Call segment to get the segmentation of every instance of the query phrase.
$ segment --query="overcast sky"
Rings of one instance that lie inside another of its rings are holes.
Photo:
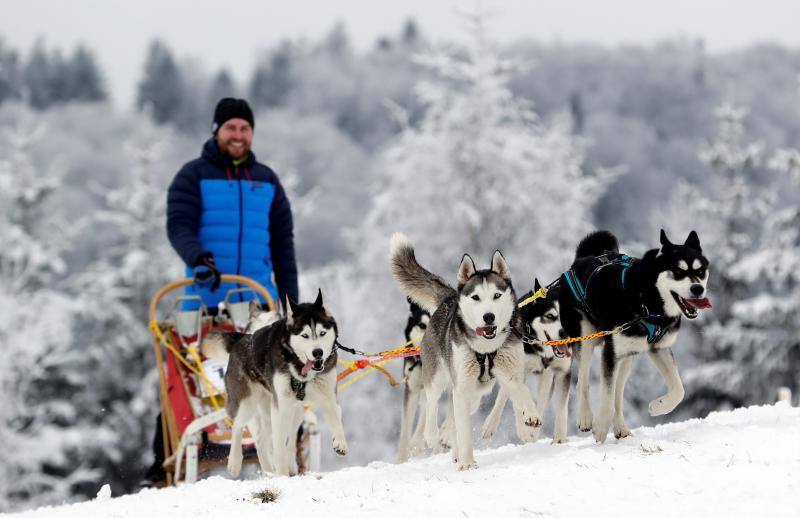
[[[337,20],[344,21],[354,44],[359,51],[370,47],[381,34],[396,34],[405,18],[414,16],[424,33],[435,40],[452,40],[462,37],[456,8],[480,5],[494,13],[490,26],[492,36],[500,43],[526,36],[544,41],[591,42],[606,45],[629,43],[647,44],[664,38],[702,37],[711,52],[741,48],[754,43],[773,41],[800,48],[800,0],[664,0],[660,2],[645,0],[491,0],[458,2],[451,0],[289,0],[235,0],[231,1],[179,0],[0,0],[0,36],[26,54],[37,37],[44,37],[47,44],[69,48],[81,41],[96,51],[114,101],[122,108],[130,108],[149,40],[157,37],[166,41],[180,58],[198,57],[209,70],[226,66],[241,83],[249,77],[259,50],[270,47],[283,38],[316,38],[326,33]]]

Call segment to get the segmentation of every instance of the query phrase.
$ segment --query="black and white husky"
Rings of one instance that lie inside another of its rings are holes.
[[[409,456],[419,450],[422,444],[424,427],[424,412],[425,406],[423,389],[421,361],[419,356],[411,356],[404,359],[403,373],[405,380],[404,394],[398,450],[398,462],[402,463],[408,460]],[[424,335],[430,320],[430,313],[409,299],[410,311],[405,330],[406,341],[415,341],[409,348],[419,344],[419,339]],[[420,409],[418,420],[412,437],[412,429],[417,407]]]
[[[571,348],[567,345],[552,346],[526,342],[524,346],[525,356],[525,372],[539,375],[536,400],[538,407],[544,417],[552,392],[555,396],[555,415],[553,443],[563,443],[567,441],[568,404],[571,379]],[[547,291],[546,295],[518,308],[519,314],[527,336],[537,340],[548,341],[562,338],[566,336],[561,324],[558,299],[560,288],[557,284]],[[483,436],[488,439],[497,431],[508,397],[507,391],[500,386],[494,405],[483,426]],[[541,289],[539,281],[535,279],[533,290],[520,297],[519,303],[529,298]],[[523,434],[517,429],[518,436],[522,438]],[[534,433],[537,438],[539,429]]]
[[[705,295],[710,263],[703,254],[697,234],[693,230],[683,244],[672,244],[662,229],[660,237],[661,247],[648,251],[640,260],[619,253],[617,238],[607,231],[594,232],[583,239],[577,248],[576,259],[571,268],[560,277],[561,290],[559,299],[562,324],[569,336],[583,336],[599,330],[611,330],[632,321],[637,322],[623,332],[606,336],[603,340],[601,368],[601,405],[598,414],[593,417],[589,401],[589,376],[595,341],[573,347],[579,363],[578,385],[578,428],[583,431],[592,430],[596,441],[603,443],[612,424],[615,436],[621,438],[632,434],[625,423],[622,410],[624,386],[630,372],[633,356],[646,351],[666,382],[667,394],[649,403],[649,413],[654,416],[666,414],[673,410],[683,398],[684,390],[671,349],[677,337],[682,318],[695,319],[699,309],[712,307]]]
[[[241,438],[246,425],[254,438],[262,472],[273,471],[279,475],[288,475],[295,452],[295,437],[303,416],[303,404],[309,404],[321,410],[332,432],[334,452],[342,456],[348,452],[341,419],[341,410],[336,397],[336,369],[337,357],[335,343],[338,332],[336,322],[324,305],[321,291],[314,302],[297,304],[288,299],[285,317],[252,334],[238,333],[212,333],[203,342],[203,352],[206,356],[222,360],[228,356],[228,366],[225,378],[227,396],[226,409],[233,421],[231,447],[227,468],[233,477],[239,477],[242,461]]]
[[[519,335],[520,329],[510,271],[501,253],[497,250],[493,255],[490,270],[477,270],[471,256],[464,254],[457,273],[457,289],[452,288],[445,280],[421,267],[416,260],[413,247],[405,235],[396,232],[391,239],[390,265],[396,281],[412,300],[432,314],[421,344],[422,380],[425,394],[426,414],[424,438],[430,448],[437,450],[440,439],[438,420],[438,402],[443,391],[451,390],[450,406],[455,430],[454,459],[461,470],[478,467],[474,457],[470,421],[470,416],[477,408],[481,397],[493,388],[495,378],[507,390],[514,406],[519,430],[524,430],[524,441],[533,440],[535,428],[541,426],[541,419],[529,391],[524,383],[524,351]]]

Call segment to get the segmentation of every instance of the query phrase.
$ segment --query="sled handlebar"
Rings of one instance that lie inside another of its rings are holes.
[[[250,287],[265,299],[269,310],[275,310],[275,302],[267,290],[259,283],[251,278],[239,275],[229,274],[223,274],[221,277],[221,282],[234,283]],[[156,321],[156,309],[159,302],[165,295],[175,290],[195,283],[195,278],[185,278],[172,281],[165,285],[152,297],[149,308],[149,321]]]

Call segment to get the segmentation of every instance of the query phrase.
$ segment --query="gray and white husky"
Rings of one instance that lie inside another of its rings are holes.
[[[541,427],[541,419],[529,391],[524,383],[524,351],[519,335],[520,329],[510,271],[501,253],[497,250],[493,255],[490,270],[477,270],[471,256],[464,254],[457,273],[457,288],[453,288],[443,279],[420,266],[416,260],[413,247],[405,235],[396,232],[391,239],[390,266],[396,281],[411,299],[432,314],[429,325],[422,339],[421,348],[422,376],[426,403],[425,442],[435,451],[439,446],[438,403],[442,392],[450,390],[450,409],[454,417],[455,439],[453,446],[454,459],[461,470],[478,467],[474,457],[470,418],[478,406],[481,397],[493,388],[495,379],[507,390],[514,406],[519,429],[524,431],[524,441],[533,440],[536,427]]]
[[[567,441],[568,404],[571,378],[571,351],[568,345],[551,346],[525,342],[524,346],[525,356],[525,372],[538,375],[536,403],[543,417],[551,398],[551,392],[555,397],[555,414],[553,443],[563,443]],[[527,336],[543,341],[559,339],[566,336],[560,322],[558,298],[560,287],[556,284],[547,291],[546,295],[518,308],[519,314]],[[508,392],[500,386],[494,405],[483,426],[483,436],[488,439],[497,431],[503,412],[508,400]],[[526,300],[541,289],[539,281],[535,279],[533,290],[521,296],[519,302]],[[521,440],[525,431],[516,430]],[[538,437],[538,428],[534,435]]]
[[[321,290],[314,303],[298,304],[287,298],[286,316],[252,334],[223,332],[210,334],[203,342],[203,353],[209,357],[229,360],[225,380],[227,394],[226,409],[233,421],[231,447],[227,468],[233,477],[239,477],[242,461],[241,440],[246,425],[254,439],[262,472],[273,471],[279,475],[288,475],[295,455],[295,434],[303,418],[304,404],[310,404],[321,410],[332,432],[334,452],[344,456],[348,450],[341,419],[341,410],[336,397],[336,369],[337,357],[335,343],[338,332],[336,322],[324,305]]]

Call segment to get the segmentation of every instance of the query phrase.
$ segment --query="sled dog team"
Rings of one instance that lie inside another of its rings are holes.
[[[522,442],[537,441],[542,424],[542,413],[553,395],[555,411],[554,444],[567,441],[567,417],[573,355],[577,360],[578,429],[592,432],[597,442],[604,442],[610,429],[618,439],[630,435],[622,410],[624,389],[634,355],[646,352],[664,379],[668,392],[648,405],[651,416],[672,412],[685,394],[671,349],[683,318],[695,319],[699,310],[712,307],[706,295],[709,265],[693,230],[683,244],[672,244],[662,229],[659,246],[636,258],[620,253],[616,237],[605,231],[593,232],[579,243],[571,268],[550,284],[544,296],[530,300],[542,287],[537,279],[531,292],[518,299],[512,283],[511,271],[500,251],[493,253],[489,269],[478,269],[469,254],[464,255],[457,270],[455,287],[417,263],[413,246],[405,235],[397,233],[391,237],[390,260],[392,275],[409,298],[410,313],[405,331],[407,340],[420,340],[421,355],[405,359],[403,369],[406,380],[397,460],[403,462],[425,442],[434,453],[449,447],[459,470],[476,468],[470,419],[483,397],[499,384],[495,403],[483,426],[482,435],[489,438],[497,431],[504,407],[510,398],[514,410],[516,434]],[[302,420],[304,403],[320,410],[332,432],[334,452],[344,456],[348,450],[336,394],[337,326],[319,291],[314,303],[285,302],[285,315],[270,324],[255,304],[251,309],[251,326],[243,333],[222,332],[209,334],[201,345],[205,356],[229,360],[225,380],[227,394],[226,409],[234,424],[227,470],[237,478],[242,464],[241,437],[246,426],[254,438],[261,470],[287,476],[294,470],[295,434]],[[600,406],[593,414],[589,400],[589,376],[594,347],[601,346]],[[615,333],[569,345],[545,343],[567,337],[581,337],[612,329]],[[535,401],[525,382],[529,373],[539,375]],[[440,429],[439,402],[443,393],[449,394],[446,415]],[[413,420],[420,409],[416,428]]]

